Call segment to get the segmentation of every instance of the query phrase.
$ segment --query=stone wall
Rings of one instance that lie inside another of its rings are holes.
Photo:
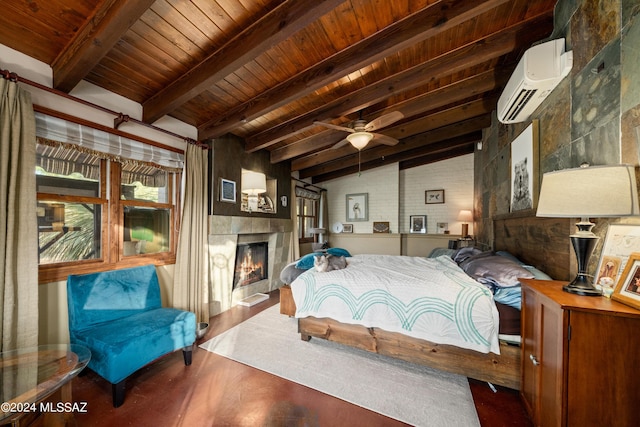
[[[566,77],[534,113],[528,122],[511,125],[505,125],[498,122],[494,115],[492,126],[484,131],[482,150],[475,152],[474,208],[476,215],[476,236],[480,242],[493,245],[493,217],[509,214],[511,185],[510,162],[510,143],[536,118],[539,122],[539,163],[536,168],[539,178],[546,172],[579,166],[583,162],[595,165],[626,163],[638,166],[640,159],[640,38],[640,4],[634,0],[559,0],[555,14],[555,30],[549,39],[566,38],[566,50],[573,50],[574,63],[570,75]],[[598,219],[594,232],[604,237],[608,224],[619,220]],[[602,243],[602,238],[591,259],[591,271],[595,270]],[[638,222],[635,218],[623,222]],[[571,250],[567,236],[567,251]]]

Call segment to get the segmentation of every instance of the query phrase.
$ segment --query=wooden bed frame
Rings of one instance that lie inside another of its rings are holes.
[[[380,354],[454,373],[514,389],[519,391],[521,379],[521,347],[501,342],[499,355],[491,353],[486,354],[449,345],[441,345],[376,328],[368,328],[358,325],[343,324],[332,319],[308,317],[298,319],[298,330],[303,340],[307,341],[314,337],[321,338]],[[567,274],[566,266],[569,265],[569,241],[570,221],[565,219],[537,218],[529,211],[523,214],[506,216],[493,220],[494,250],[507,250],[522,260],[547,272],[554,278],[559,279],[554,274]],[[296,307],[290,292],[282,292],[281,299],[285,306]]]

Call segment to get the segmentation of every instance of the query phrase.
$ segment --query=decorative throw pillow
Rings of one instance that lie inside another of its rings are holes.
[[[329,254],[332,255],[339,257],[342,256],[347,257],[351,257],[351,254],[346,249],[340,248],[329,248],[325,251]]]
[[[314,267],[314,260],[316,255],[319,255],[316,253],[310,253],[303,256],[296,262],[295,267],[299,269],[307,270],[313,267]]]

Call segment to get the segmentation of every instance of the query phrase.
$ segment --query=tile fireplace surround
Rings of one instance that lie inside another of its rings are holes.
[[[292,220],[284,219],[253,217],[244,217],[211,215],[209,219],[209,227],[208,244],[210,280],[210,315],[213,316],[229,309],[242,299],[252,294],[268,292],[278,288],[283,284],[279,279],[280,272],[288,264],[291,244]],[[268,279],[264,280],[232,290],[235,264],[236,250],[238,243],[249,243],[268,241]]]

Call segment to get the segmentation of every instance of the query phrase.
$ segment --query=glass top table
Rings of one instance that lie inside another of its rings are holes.
[[[78,374],[89,362],[91,355],[90,350],[83,346],[72,344],[59,344],[55,345],[47,345],[4,352],[0,353],[0,402],[2,402],[2,409],[0,413],[0,421],[4,420],[16,415],[15,409],[19,408],[21,404],[39,402],[53,393]]]

